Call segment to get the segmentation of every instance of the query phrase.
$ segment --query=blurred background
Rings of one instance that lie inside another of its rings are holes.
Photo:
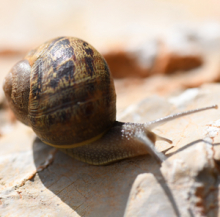
[[[134,0],[95,0],[91,1],[87,0],[40,0],[36,1],[20,0],[13,0],[5,1],[1,0],[0,17],[0,99],[4,99],[2,88],[3,78],[13,65],[18,61],[31,49],[50,39],[60,36],[72,36],[81,38],[93,45],[97,50],[103,54],[109,65],[115,80],[118,102],[117,107],[119,111],[151,94],[158,94],[163,96],[174,95],[187,88],[197,87],[208,82],[218,82],[220,78],[220,1],[216,0]]]

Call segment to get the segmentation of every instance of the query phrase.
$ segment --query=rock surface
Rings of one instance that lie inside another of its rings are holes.
[[[125,160],[105,166],[92,166],[73,159],[60,152],[56,153],[52,162],[51,158],[54,149],[47,146],[37,139],[31,129],[17,122],[13,124],[8,120],[9,116],[5,110],[1,117],[2,121],[0,127],[1,136],[0,143],[0,216],[117,216],[201,216],[219,216],[219,178],[220,146],[216,143],[220,142],[219,128],[220,124],[220,109],[206,111],[180,118],[172,121],[154,129],[155,133],[173,140],[173,148],[167,143],[160,141],[156,142],[156,148],[160,151],[166,151],[167,160],[161,165],[156,162],[154,158],[149,155]],[[165,116],[169,114],[214,104],[220,105],[220,84],[210,84],[197,89],[190,89],[178,96],[164,98],[157,96],[153,96],[145,98],[143,93],[143,100],[117,115],[121,121],[145,122]],[[192,143],[199,139],[205,139],[215,145],[202,142]],[[123,94],[118,94],[118,100],[123,99]]]

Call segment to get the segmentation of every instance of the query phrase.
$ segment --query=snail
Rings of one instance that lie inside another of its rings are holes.
[[[151,131],[152,128],[160,124],[181,116],[212,108],[217,108],[216,105],[168,116],[148,123],[139,124],[137,123],[125,123],[116,121],[116,97],[113,79],[107,64],[105,60],[98,51],[86,42],[80,39],[72,37],[59,37],[45,43],[35,49],[30,51],[26,56],[13,67],[6,77],[4,83],[3,88],[10,107],[19,121],[31,127],[38,137],[45,143],[59,149],[74,158],[87,163],[95,165],[102,165],[123,159],[141,155],[145,155],[149,153],[156,156],[160,161],[164,160],[163,155],[154,149],[154,144],[157,139],[162,139],[171,143],[170,139],[162,138]]]

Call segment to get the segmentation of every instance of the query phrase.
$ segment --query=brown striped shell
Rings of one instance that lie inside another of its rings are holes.
[[[67,37],[61,37],[47,42],[35,49],[29,52],[25,58],[14,66],[5,79],[4,90],[9,103],[17,118],[25,124],[31,126],[40,139],[49,144],[61,146],[78,144],[91,139],[100,135],[110,128],[116,120],[116,96],[113,81],[107,64],[103,57],[90,45],[86,42],[77,38]]]

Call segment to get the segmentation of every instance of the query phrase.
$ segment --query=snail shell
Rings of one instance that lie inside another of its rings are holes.
[[[60,37],[45,43],[33,50],[29,52],[25,58],[14,66],[5,79],[4,90],[10,106],[19,120],[32,128],[39,138],[46,143],[54,146],[65,147],[71,145],[71,147],[76,147],[87,141],[92,141],[103,134],[112,126],[116,119],[116,97],[114,85],[109,69],[103,57],[90,45],[86,42],[77,38],[69,37]]]

